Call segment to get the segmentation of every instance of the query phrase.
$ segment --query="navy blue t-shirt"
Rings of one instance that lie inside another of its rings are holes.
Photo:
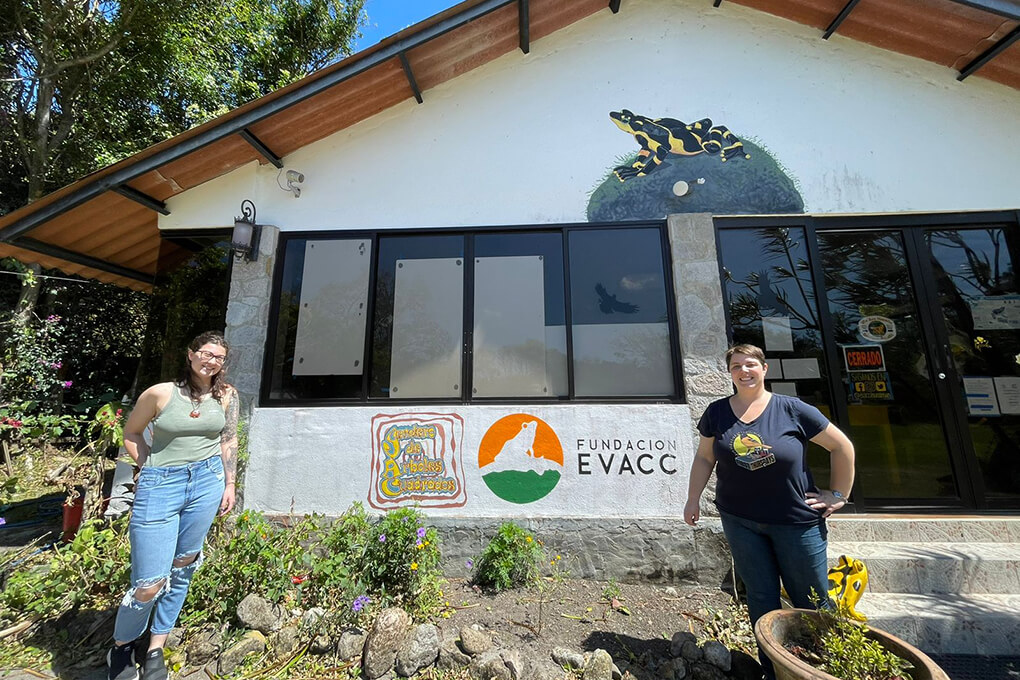
[[[764,411],[753,422],[743,423],[733,412],[727,398],[711,403],[699,422],[698,430],[704,437],[713,437],[717,479],[715,504],[721,511],[758,522],[781,524],[801,524],[818,522],[821,514],[806,504],[805,495],[808,491],[817,492],[807,461],[806,452],[808,441],[826,428],[830,422],[818,409],[794,397],[773,393]]]

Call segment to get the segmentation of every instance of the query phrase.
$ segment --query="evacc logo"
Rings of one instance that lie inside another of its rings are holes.
[[[512,414],[499,419],[485,432],[479,447],[479,467],[484,482],[495,495],[506,501],[519,504],[531,503],[548,495],[558,483],[562,475],[563,463],[563,449],[555,431],[541,419],[529,414]]]

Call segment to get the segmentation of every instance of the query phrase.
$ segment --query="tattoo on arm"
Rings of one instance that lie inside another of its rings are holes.
[[[236,482],[236,469],[238,452],[239,397],[236,391],[232,391],[229,398],[229,403],[226,410],[226,420],[225,425],[221,432],[221,447],[226,483]]]

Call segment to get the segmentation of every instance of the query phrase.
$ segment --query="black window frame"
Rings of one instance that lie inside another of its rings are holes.
[[[680,352],[672,253],[666,220],[601,223],[564,223],[454,227],[383,228],[368,230],[305,230],[280,232],[275,254],[272,287],[258,401],[260,408],[290,408],[382,405],[393,406],[541,404],[555,405],[568,403],[635,404],[687,403]],[[574,392],[574,379],[569,257],[569,236],[571,232],[611,229],[650,229],[657,229],[660,239],[669,339],[669,349],[673,375],[674,394],[666,396],[636,397],[577,397]],[[566,395],[550,397],[472,397],[472,368],[474,279],[473,272],[474,236],[478,234],[524,234],[536,232],[560,232],[562,239],[568,390]],[[380,238],[409,235],[432,236],[454,235],[464,237],[465,277],[463,306],[462,381],[461,397],[413,398],[374,397],[369,394],[375,302]],[[280,398],[270,396],[280,318],[280,299],[283,282],[284,258],[288,242],[301,239],[369,239],[372,245],[372,258],[369,274],[369,297],[366,307],[367,314],[361,395],[357,397],[307,398]]]

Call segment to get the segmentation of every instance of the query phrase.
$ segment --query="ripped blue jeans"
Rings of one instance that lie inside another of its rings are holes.
[[[221,457],[217,455],[202,461],[179,466],[157,467],[143,467],[139,474],[129,530],[131,549],[131,588],[124,597],[117,614],[114,636],[117,641],[132,641],[143,635],[152,615],[151,634],[167,634],[173,628],[180,613],[192,578],[201,561],[201,551],[207,533],[218,511],[224,491],[224,474]],[[137,598],[136,589],[159,586],[158,594],[146,602]],[[186,566],[174,567],[174,560],[185,561],[190,560]]]

